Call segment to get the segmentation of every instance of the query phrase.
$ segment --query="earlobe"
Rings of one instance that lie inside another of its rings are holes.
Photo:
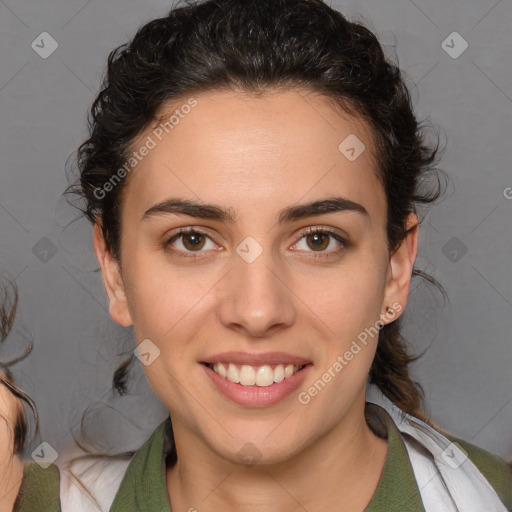
[[[95,253],[101,268],[103,281],[109,302],[109,313],[113,320],[125,327],[133,325],[128,306],[124,283],[122,277],[120,267],[118,262],[113,256],[108,248],[103,235],[100,222],[97,222],[93,228],[93,243]]]
[[[390,307],[397,313],[401,313],[405,308],[408,298],[413,269],[417,254],[418,246],[419,221],[415,213],[410,213],[406,221],[406,236],[399,247],[391,254],[388,266],[387,280],[382,308],[382,315],[390,316],[386,309]],[[393,315],[395,320],[398,317]]]

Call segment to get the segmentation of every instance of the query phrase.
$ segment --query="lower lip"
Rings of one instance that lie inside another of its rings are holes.
[[[279,402],[293,393],[303,382],[312,366],[308,365],[288,378],[279,383],[274,383],[269,386],[244,386],[240,384],[231,382],[226,378],[222,377],[206,365],[201,364],[208,377],[219,391],[223,393],[228,398],[241,405],[253,407],[265,407]]]

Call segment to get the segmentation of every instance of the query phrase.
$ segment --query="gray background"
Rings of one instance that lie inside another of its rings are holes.
[[[60,197],[67,184],[65,162],[86,136],[86,113],[96,94],[110,49],[128,40],[142,24],[167,12],[172,4],[163,0],[65,0],[34,1],[0,0],[0,272],[16,280],[20,293],[20,308],[15,330],[0,353],[5,361],[23,352],[30,338],[35,342],[33,354],[13,367],[18,383],[34,398],[40,413],[41,431],[27,451],[27,457],[44,440],[60,452],[68,444],[86,406],[94,405],[89,429],[104,432],[103,447],[136,448],[167,413],[152,393],[139,366],[134,369],[131,396],[119,400],[109,393],[112,373],[122,359],[115,354],[134,349],[130,331],[117,326],[108,318],[106,299],[92,250],[91,228]],[[429,349],[413,370],[425,390],[427,412],[448,431],[512,461],[512,271],[512,216],[511,127],[512,115],[511,48],[512,4],[510,0],[356,1],[330,3],[353,19],[361,19],[375,31],[391,57],[395,51],[407,76],[419,118],[427,118],[442,128],[446,149],[440,166],[452,179],[443,202],[431,209],[422,225],[418,267],[434,275],[446,288],[451,302],[443,306],[438,291],[415,277],[406,316],[409,321],[407,332],[414,350]],[[30,46],[46,31],[58,42],[58,49],[45,60]],[[470,47],[458,57],[462,40],[448,37],[449,55],[441,45],[452,32],[458,32]]]

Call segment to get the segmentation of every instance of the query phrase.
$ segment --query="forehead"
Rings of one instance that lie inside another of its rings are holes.
[[[158,119],[133,142],[131,150],[136,151],[145,146],[149,148],[129,176],[123,202],[130,203],[129,211],[145,209],[172,196],[223,204],[237,211],[278,209],[290,204],[337,194],[361,203],[377,217],[385,211],[385,196],[378,176],[372,132],[361,118],[348,115],[321,96],[298,89],[286,91],[267,92],[261,95],[228,91],[205,92],[168,103],[158,114]]]

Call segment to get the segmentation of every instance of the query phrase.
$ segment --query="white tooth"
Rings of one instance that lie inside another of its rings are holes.
[[[280,364],[275,367],[274,372],[273,380],[277,383],[281,382],[284,380],[285,376],[284,368],[282,364]]]
[[[255,382],[257,386],[268,386],[274,383],[274,375],[271,366],[266,365],[259,367],[257,371]]]
[[[294,371],[294,365],[292,364],[288,364],[285,369],[284,372],[284,377],[287,378],[291,377],[293,375]]]
[[[229,367],[227,373],[227,377],[230,381],[235,383],[239,383],[239,372],[237,367],[231,363],[229,363]]]
[[[256,381],[255,371],[253,367],[248,365],[242,365],[241,368],[239,378],[240,376],[240,384],[245,385],[254,385]]]
[[[227,376],[227,372],[223,364],[221,363],[217,363],[215,364],[214,365],[214,371],[215,371],[220,375],[223,377],[225,377]]]
[[[290,377],[299,370],[300,366],[290,364],[286,365],[282,364],[277,365],[273,371],[271,365],[264,365],[257,368],[247,365],[241,365],[240,371],[235,364],[229,363],[215,363],[213,366],[214,371],[223,377],[235,383],[239,383],[242,385],[251,386],[256,385],[262,387],[270,386],[274,383],[282,382],[286,378]]]

